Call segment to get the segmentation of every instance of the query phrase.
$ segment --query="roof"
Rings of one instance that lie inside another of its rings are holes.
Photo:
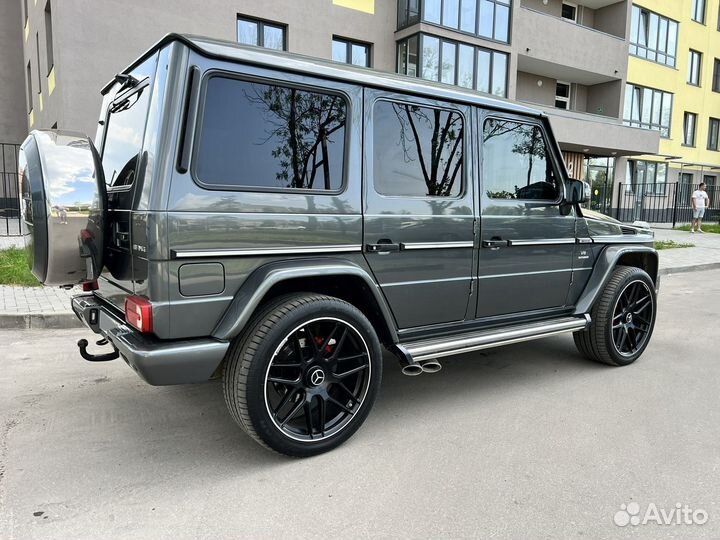
[[[173,42],[181,42],[192,50],[203,56],[237,63],[250,64],[356,84],[415,94],[428,97],[445,99],[495,109],[541,117],[547,115],[542,111],[521,105],[506,99],[491,97],[476,91],[456,86],[345,64],[330,61],[308,56],[245,45],[234,42],[192,35],[170,33],[165,36],[125,69],[122,73],[127,73],[144,60],[158,50]],[[114,81],[110,81],[102,90],[103,95],[110,89]]]

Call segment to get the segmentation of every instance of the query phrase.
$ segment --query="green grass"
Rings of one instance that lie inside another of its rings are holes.
[[[26,253],[23,249],[11,248],[0,252],[0,285],[38,286],[40,286],[40,284],[30,271],[28,267],[28,262]]]
[[[655,245],[655,249],[659,250],[679,248],[683,248],[694,247],[694,244],[688,243],[679,243],[672,240],[658,240],[654,243]]]
[[[701,227],[704,232],[715,233],[720,234],[720,224],[711,224],[703,223]],[[690,231],[690,224],[681,226],[674,228],[677,230]]]

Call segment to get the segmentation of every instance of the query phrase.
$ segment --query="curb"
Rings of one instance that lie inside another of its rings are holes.
[[[665,268],[661,268],[659,271],[659,275],[667,275],[672,274],[693,272],[709,270],[720,269],[720,261],[715,263],[710,263],[702,264],[691,266],[686,266]]]
[[[84,328],[83,323],[76,317],[74,313],[58,313],[8,314],[0,314],[0,329],[65,329]]]

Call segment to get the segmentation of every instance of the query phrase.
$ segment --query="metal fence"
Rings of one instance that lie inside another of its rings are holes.
[[[677,182],[664,184],[631,184],[619,183],[616,187],[616,194],[611,208],[603,210],[605,213],[623,222],[643,221],[650,223],[663,223],[675,225],[691,222],[692,216],[691,194],[699,188],[699,184],[692,184]],[[704,221],[713,222],[720,222],[720,186],[708,185],[705,188],[709,198],[709,205],[706,209]]]
[[[18,159],[19,145],[15,144],[0,143],[0,236],[13,236],[20,235],[20,210],[18,176]]]

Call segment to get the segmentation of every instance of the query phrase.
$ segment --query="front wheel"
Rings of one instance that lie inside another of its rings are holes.
[[[249,435],[261,444],[283,454],[299,457],[312,456],[333,449],[349,438],[365,420],[375,399],[381,380],[381,350],[377,336],[369,321],[357,308],[337,298],[313,294],[285,296],[270,304],[251,321],[245,334],[236,340],[229,352],[223,376],[225,399],[232,416]]]
[[[575,343],[580,352],[590,359],[615,366],[624,366],[632,363],[641,355],[649,343],[654,327],[656,315],[656,296],[654,284],[649,275],[639,268],[620,266],[614,270],[603,292],[591,310],[592,323],[589,329],[574,334]]]

